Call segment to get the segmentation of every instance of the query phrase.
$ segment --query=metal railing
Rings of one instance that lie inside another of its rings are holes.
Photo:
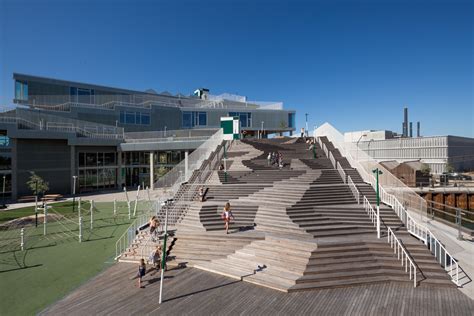
[[[377,215],[371,204],[365,195],[364,197],[363,195],[363,206],[370,219],[374,225],[375,227],[377,224]]]
[[[358,204],[360,204],[360,193],[355,184],[350,176],[347,176],[347,183],[352,192],[354,196],[357,201]]]
[[[336,168],[342,179],[345,184],[347,181],[347,177],[345,172],[338,161],[336,161]],[[333,159],[335,158],[332,155]]]
[[[416,276],[417,272],[417,268],[412,259],[408,254],[407,250],[396,236],[390,227],[387,227],[387,240],[394,252],[397,256],[398,260],[401,260],[402,267],[405,267],[405,272],[409,273],[410,281],[413,277],[414,287],[418,286],[417,285]]]
[[[359,157],[354,158],[351,153],[356,152],[358,156],[360,150],[354,150],[355,143],[345,143],[342,135],[333,127],[330,124],[326,123],[315,131],[315,136],[319,137],[326,136],[339,151],[347,158],[351,165],[357,169],[365,182],[370,183],[375,190],[376,184],[375,176],[370,173],[374,168],[379,168],[383,173],[379,178],[379,190],[381,201],[386,204],[392,207],[400,219],[405,225],[409,233],[422,240],[442,267],[443,266],[450,276],[453,282],[459,286],[459,269],[458,264],[455,259],[451,256],[444,246],[431,232],[427,227],[418,223],[408,212],[408,208],[423,215],[426,215],[426,201],[418,195],[415,191],[408,187],[394,176],[387,170],[370,157],[365,157],[366,161],[362,164]],[[373,221],[373,209],[364,196],[364,207]],[[444,252],[444,262],[437,256]],[[456,267],[449,270],[445,268],[449,258],[449,267]],[[323,144],[323,149],[328,147],[319,139],[318,141]],[[360,157],[368,156],[364,151]]]
[[[134,220],[124,233],[120,236],[116,243],[116,253],[115,260],[117,260],[131,245],[135,239],[139,232],[139,228],[147,223],[151,214],[143,214],[134,219]]]

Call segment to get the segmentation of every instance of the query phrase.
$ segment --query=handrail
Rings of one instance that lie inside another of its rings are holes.
[[[394,252],[397,256],[397,257],[401,262],[402,267],[405,267],[405,272],[408,272],[410,280],[412,280],[412,273],[413,275],[414,287],[417,287],[417,283],[416,278],[417,269],[412,259],[408,254],[407,250],[396,236],[390,227],[387,227],[387,240],[390,245],[394,250]]]
[[[347,183],[347,177],[345,172],[338,161],[336,161],[336,168],[340,175],[344,183]]]
[[[434,235],[429,229],[425,227],[427,234],[427,244],[428,248],[434,255],[436,259],[448,274],[453,282],[458,286],[460,286],[459,279],[459,266],[458,262],[454,258],[447,250],[444,246]]]
[[[369,216],[369,217],[374,225],[375,227],[377,224],[377,215],[370,202],[365,195],[364,197],[363,195],[363,205],[365,210]]]
[[[331,151],[327,152],[329,153],[328,159],[329,158],[334,168],[336,168],[336,161]]]
[[[349,174],[347,177],[347,182],[353,194],[356,199],[358,204],[360,204],[360,193],[355,184]]]
[[[139,228],[147,223],[150,214],[142,214],[133,220],[133,221],[123,234],[119,238],[116,242],[116,255],[114,259],[117,260],[126,250],[132,243],[136,236]]]

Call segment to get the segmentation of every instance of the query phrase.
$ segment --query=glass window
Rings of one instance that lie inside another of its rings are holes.
[[[182,123],[183,128],[191,128],[193,127],[192,116],[192,112],[183,112],[182,118],[183,120],[183,125]]]
[[[79,167],[85,167],[85,153],[79,153]]]
[[[104,166],[104,153],[100,152],[99,154],[98,152],[97,166],[101,167]]]
[[[115,165],[115,153],[104,153],[104,164],[107,166]]]
[[[247,113],[247,127],[251,127],[252,126],[252,122],[251,113],[249,113],[251,112]]]
[[[125,120],[126,124],[133,124],[137,123],[135,121],[135,113],[133,112],[126,112],[125,115]]]
[[[240,122],[240,126],[243,127],[248,127],[247,124],[247,113],[240,113],[239,118]]]
[[[197,125],[202,126],[206,126],[207,124],[207,113],[205,112],[199,112],[199,119],[198,123],[200,123]]]
[[[124,111],[120,111],[120,115],[119,122],[123,124],[125,124],[125,113]]]
[[[90,104],[91,102],[91,90],[89,89],[85,89],[79,88],[77,89],[78,101],[79,103]]]
[[[86,167],[97,167],[97,153],[86,153]]]
[[[288,127],[290,128],[294,128],[295,126],[295,113],[288,113]]]
[[[150,115],[147,113],[142,113],[141,116],[141,124],[146,125],[150,125]]]
[[[27,101],[28,99],[28,87],[27,82],[21,81],[15,81],[15,99],[20,100]]]

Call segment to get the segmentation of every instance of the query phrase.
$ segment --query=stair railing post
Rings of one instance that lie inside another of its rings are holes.
[[[161,272],[160,285],[159,304],[163,303],[162,302],[163,283],[164,275],[164,270],[166,266],[166,252],[167,232],[168,212],[168,208],[166,208],[165,219],[165,225],[164,238],[162,254],[161,265]]]
[[[81,197],[79,197],[78,200],[78,216],[81,217]]]
[[[140,185],[138,185],[136,196],[134,207],[134,210],[133,215],[135,218],[137,209],[138,203],[138,201],[140,189]]]
[[[117,210],[117,203],[116,199],[114,199],[113,204],[113,208],[114,216],[116,216]]]
[[[128,219],[131,220],[131,202],[129,201],[127,201],[128,213]]]

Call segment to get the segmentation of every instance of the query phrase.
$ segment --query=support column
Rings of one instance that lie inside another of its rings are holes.
[[[76,174],[76,155],[75,146],[73,145],[71,146],[70,147],[70,171],[70,188],[71,188],[70,192],[73,193],[74,180],[73,178],[74,176],[78,176],[78,174]],[[76,186],[79,187],[79,183],[76,183]]]
[[[118,189],[122,189],[122,185],[123,181],[122,176],[122,153],[123,152],[119,151],[117,153],[117,162],[118,170],[117,179],[117,183]]]
[[[152,191],[154,188],[154,153],[152,152],[150,152],[150,183],[149,187]]]
[[[17,196],[18,190],[18,167],[17,160],[18,162],[17,145],[17,139],[13,138],[10,138],[12,158],[11,163],[11,172],[12,170],[11,179],[11,183],[12,197],[11,195],[12,200],[15,200],[19,197]]]
[[[188,173],[189,171],[188,172],[189,167],[188,165],[189,163],[188,158],[189,152],[187,149],[185,152],[185,178],[187,181],[188,177]]]

